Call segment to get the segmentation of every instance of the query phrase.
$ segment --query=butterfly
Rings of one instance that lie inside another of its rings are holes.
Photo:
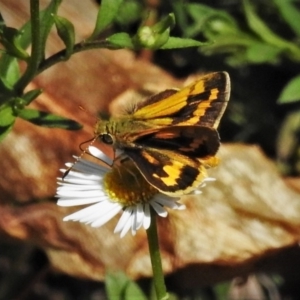
[[[121,150],[135,165],[148,182],[162,193],[175,197],[190,193],[200,184],[207,175],[206,168],[217,165],[218,160],[215,156],[220,146],[220,140],[217,128],[229,100],[230,88],[230,79],[227,72],[214,72],[203,76],[197,81],[181,90],[169,89],[155,95],[139,103],[130,111],[121,116],[111,117],[107,120],[99,120],[95,127],[95,135],[104,143],[112,146],[114,150]]]

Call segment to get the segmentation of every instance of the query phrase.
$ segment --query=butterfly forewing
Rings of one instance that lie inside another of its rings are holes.
[[[170,95],[163,99],[157,98],[150,98],[139,107],[136,110],[133,114],[133,118],[145,120],[156,125],[166,126],[187,125],[199,125],[217,128],[217,127],[226,107],[226,106],[229,99],[230,87],[229,75],[225,72],[216,72],[204,76],[198,81],[175,93],[171,89]]]

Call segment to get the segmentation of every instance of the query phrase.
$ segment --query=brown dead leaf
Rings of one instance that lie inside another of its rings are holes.
[[[0,232],[4,235],[35,244],[45,249],[54,268],[74,276],[102,280],[105,270],[123,270],[133,278],[152,276],[145,233],[141,229],[135,237],[129,235],[122,239],[112,233],[117,219],[97,230],[79,223],[62,222],[62,218],[71,211],[57,207],[55,203],[46,202],[28,205],[35,199],[52,199],[56,188],[56,178],[59,174],[58,169],[75,154],[79,153],[78,145],[93,136],[93,128],[98,110],[105,110],[111,101],[127,91],[148,91],[156,88],[160,90],[178,85],[176,80],[152,64],[136,59],[132,53],[125,51],[96,50],[75,55],[70,61],[60,64],[40,75],[27,89],[42,87],[45,92],[33,103],[34,107],[75,119],[84,125],[84,129],[76,132],[41,128],[19,120],[14,129],[0,146],[0,168],[4,171],[0,181]],[[259,263],[272,254],[298,244],[300,229],[300,194],[287,187],[278,174],[275,167],[256,146],[234,145],[223,145],[220,154],[223,163],[209,174],[218,180],[204,188],[202,195],[183,199],[187,207],[185,211],[171,212],[169,218],[158,220],[164,269],[166,273],[176,272],[190,284],[210,284],[219,280],[254,271],[259,268]],[[92,2],[73,0],[64,2],[59,14],[81,24],[75,28],[79,39],[91,32],[96,9]],[[1,2],[1,12],[11,27],[17,27],[28,19],[28,1],[6,0]],[[53,53],[60,48],[56,38],[49,42],[49,53]],[[11,202],[23,203],[23,207],[11,206]],[[78,109],[79,104],[88,111],[83,112]]]

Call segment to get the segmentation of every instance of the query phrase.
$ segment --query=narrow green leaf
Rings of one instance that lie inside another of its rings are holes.
[[[58,8],[62,1],[63,0],[52,0],[48,6],[47,8],[40,12],[40,29],[41,43],[41,47],[42,57],[43,57],[45,49],[46,42],[51,29],[54,23],[53,15],[56,15]]]
[[[172,5],[172,10],[175,16],[177,26],[181,29],[185,36],[185,28],[187,28],[189,23],[187,11],[187,7],[189,4],[182,2],[184,1],[178,0],[177,1],[173,1],[169,3]]]
[[[100,8],[99,8],[95,27],[93,32],[89,40],[91,40],[95,38],[114,21],[118,13],[118,11],[123,1],[124,0],[102,0]]]
[[[0,57],[0,76],[9,82],[11,86],[17,81],[20,75],[19,66],[17,61],[16,58],[5,53]],[[19,45],[24,49],[25,49],[29,46],[31,39],[31,35],[30,31],[31,29],[30,22],[28,22],[19,30],[18,41]],[[9,76],[8,81],[7,79]]]
[[[66,47],[65,58],[66,59],[67,59],[72,55],[75,42],[75,32],[73,24],[65,18],[55,15],[57,16],[53,16],[55,24],[57,29],[57,33],[64,43]]]
[[[168,41],[162,46],[161,45],[160,49],[167,49],[182,48],[193,47],[206,46],[212,43],[208,42],[202,42],[192,39],[187,38],[169,37]]]
[[[36,125],[52,128],[60,128],[70,130],[77,130],[82,128],[82,125],[72,120],[59,116],[45,112],[40,111],[31,109],[24,109],[20,111],[19,110],[18,116],[23,119],[28,121]]]
[[[300,55],[300,49],[297,49],[297,48],[294,44],[287,41],[283,39],[272,31],[256,13],[252,5],[249,0],[243,0],[245,13],[249,27],[264,41],[270,44],[283,49],[284,50],[290,50],[296,54]]]
[[[117,33],[112,35],[105,40],[109,42],[113,45],[116,46],[116,50],[118,47],[119,49],[124,48],[133,49],[135,48],[131,38],[128,33],[122,32],[121,33]]]
[[[42,89],[35,89],[30,91],[29,91],[22,96],[22,99],[25,101],[26,105],[30,104],[33,100],[39,96],[43,91]]]
[[[106,292],[108,296],[108,299],[120,299],[129,300],[133,299],[146,300],[145,296],[139,287],[133,282],[128,279],[125,274],[124,274],[120,272],[116,273],[106,274],[105,278],[106,288]]]
[[[29,54],[24,50],[20,44],[19,39],[20,32],[17,29],[9,27],[6,27],[2,28],[2,33],[0,36],[0,40],[3,45],[5,48],[6,53],[10,54],[12,56],[23,60],[27,60],[29,58]]]
[[[280,104],[284,104],[288,103],[299,102],[300,100],[300,75],[297,76],[291,79],[283,89],[279,97],[278,102]]]
[[[299,9],[297,9],[296,5],[293,4],[293,1],[289,0],[283,0],[285,1],[279,0],[273,0],[274,4],[277,5],[278,8],[283,18],[299,38],[300,36],[300,13]]]
[[[31,25],[30,21],[28,21],[20,28],[19,32],[18,41],[20,45],[23,49],[27,49],[31,42]]]

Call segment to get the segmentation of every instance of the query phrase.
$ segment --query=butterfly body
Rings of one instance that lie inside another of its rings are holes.
[[[122,150],[134,163],[148,182],[162,192],[172,196],[179,196],[190,192],[197,187],[206,176],[206,168],[215,165],[217,161],[215,155],[219,148],[220,140],[216,129],[229,99],[229,92],[230,86],[228,73],[224,72],[216,72],[204,76],[197,82],[181,90],[167,90],[154,96],[139,104],[128,114],[118,117],[113,117],[108,120],[99,120],[96,125],[95,134],[105,143],[110,145],[115,149]]]

